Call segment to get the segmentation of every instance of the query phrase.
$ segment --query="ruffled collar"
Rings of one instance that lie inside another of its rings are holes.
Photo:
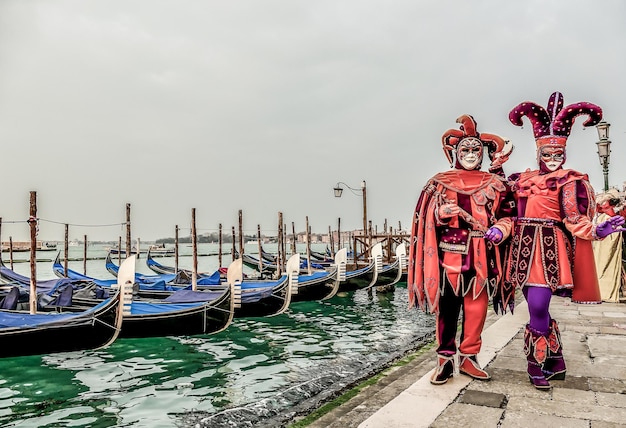
[[[539,193],[544,193],[547,191],[555,191],[571,181],[583,180],[588,181],[588,175],[577,171],[568,169],[562,169],[549,173],[542,173],[538,170],[528,170],[520,174],[515,186],[515,188],[520,194]]]

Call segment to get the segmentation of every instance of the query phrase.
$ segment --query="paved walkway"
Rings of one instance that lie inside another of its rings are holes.
[[[434,352],[430,350],[407,366],[398,368],[348,402],[312,424],[312,428],[358,427],[363,428],[443,427],[450,428],[471,426],[512,428],[533,426],[603,428],[626,426],[626,304],[576,305],[565,298],[553,297],[551,305],[551,315],[559,322],[568,372],[565,381],[551,381],[553,388],[549,391],[539,391],[530,384],[526,371],[526,361],[522,351],[524,326],[529,318],[525,302],[518,303],[514,315],[509,314],[500,317],[490,314],[488,319],[491,323],[483,332],[483,348],[478,357],[480,363],[492,376],[492,380],[487,382],[474,380],[464,375],[457,375],[446,384],[439,386],[430,385],[429,379],[434,367]]]

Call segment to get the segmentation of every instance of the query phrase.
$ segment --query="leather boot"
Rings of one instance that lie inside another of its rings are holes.
[[[489,374],[485,371],[481,369],[477,362],[476,355],[467,355],[461,353],[460,355],[459,372],[463,374],[467,375],[475,379],[482,380],[490,380],[491,378]]]
[[[548,380],[565,380],[566,368],[562,352],[562,344],[561,337],[557,322],[553,319],[551,319],[550,329],[548,337],[548,343],[549,353],[542,369],[545,377]]]
[[[551,388],[550,384],[546,378],[542,370],[542,367],[547,357],[548,349],[548,340],[546,335],[533,329],[527,324],[526,326],[524,338],[524,351],[527,358],[528,365],[527,370],[530,382],[538,389],[543,390],[547,390]]]
[[[446,383],[450,377],[452,377],[454,373],[454,356],[449,356],[438,354],[437,357],[437,366],[430,380],[431,384],[440,385]]]

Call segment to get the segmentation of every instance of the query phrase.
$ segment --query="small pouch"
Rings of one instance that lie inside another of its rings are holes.
[[[439,239],[439,248],[446,252],[461,254],[468,254],[470,243],[470,230],[468,229],[451,227],[444,227],[441,232]]]

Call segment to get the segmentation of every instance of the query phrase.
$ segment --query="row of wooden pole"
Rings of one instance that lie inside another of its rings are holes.
[[[30,251],[30,293],[29,300],[31,313],[36,313],[37,301],[36,285],[37,215],[37,206],[36,191],[30,191],[29,217],[30,237],[31,242]],[[196,218],[196,209],[192,207],[191,220],[192,264],[192,289],[197,290],[198,264]],[[278,248],[277,259],[278,275],[282,272],[287,259],[285,244],[286,226],[283,221],[283,214],[278,212]],[[130,204],[126,203],[126,258],[130,255],[132,251],[130,212]],[[238,213],[239,221],[239,257],[243,257],[244,252],[243,233],[243,213],[240,209]],[[306,252],[307,264],[310,271],[311,261],[310,237],[311,233],[308,216],[306,216],[306,234],[307,248]],[[69,225],[65,224],[65,244],[64,248],[65,256],[64,267],[66,276],[68,271],[69,237]],[[178,250],[179,226],[175,225],[175,269],[178,273],[178,262],[179,254]],[[259,258],[259,272],[263,269],[261,237],[260,224],[257,228]],[[218,262],[220,268],[222,265],[222,224],[219,223],[219,239]],[[84,262],[83,267],[86,275],[87,245],[87,235],[84,235]],[[292,254],[296,253],[295,236],[295,225],[292,221]],[[233,225],[232,230],[233,240],[232,259],[235,260],[235,229]],[[334,256],[334,243],[332,232],[329,225],[331,252]],[[338,247],[341,247],[340,219],[338,219]],[[121,262],[121,235],[118,241],[118,252]],[[12,269],[12,239],[10,239],[11,263]],[[355,255],[355,265],[356,263],[356,238],[353,251]],[[366,253],[365,243],[363,242],[363,254]],[[370,241],[372,236],[370,224],[369,237]],[[385,220],[385,230],[388,228]]]

